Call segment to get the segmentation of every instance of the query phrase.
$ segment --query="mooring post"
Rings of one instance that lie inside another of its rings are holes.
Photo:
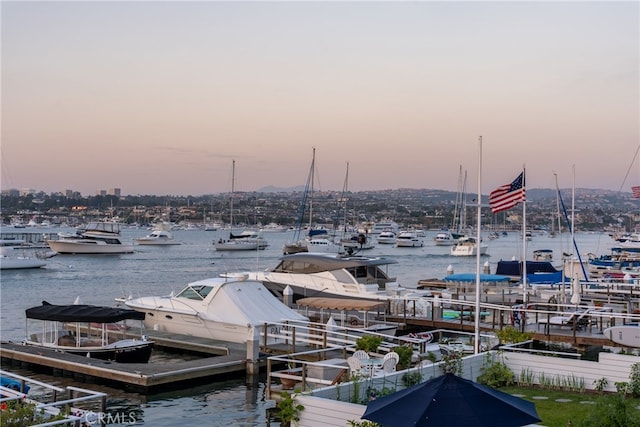
[[[247,375],[257,375],[259,371],[259,362],[258,364],[259,356],[259,349],[260,347],[258,338],[253,337],[247,341],[246,368]]]

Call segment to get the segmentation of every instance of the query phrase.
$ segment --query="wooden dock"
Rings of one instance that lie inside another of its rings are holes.
[[[119,363],[75,355],[40,347],[24,345],[20,343],[0,342],[0,356],[3,366],[18,366],[28,369],[49,372],[54,374],[72,377],[84,382],[96,382],[115,385],[126,390],[145,393],[178,388],[204,382],[215,378],[244,376],[247,370],[247,351],[244,345],[170,334],[154,331],[148,334],[149,339],[155,342],[158,348],[163,348],[176,352],[188,352],[203,356],[189,360],[165,362],[137,363]]]
[[[603,335],[603,325],[593,324],[584,328],[574,329],[569,326],[557,327],[553,327],[546,331],[544,327],[537,323],[531,323],[526,325],[524,330],[532,334],[534,340],[552,342],[572,344],[578,347],[589,346],[619,346]],[[401,322],[405,322],[407,329],[426,330],[439,329],[463,331],[464,332],[475,332],[475,321],[470,317],[464,317],[456,319],[435,319],[415,317],[399,317],[387,316],[388,321]],[[499,322],[481,322],[479,326],[480,331],[484,333],[491,332],[512,325],[504,321],[501,325]]]

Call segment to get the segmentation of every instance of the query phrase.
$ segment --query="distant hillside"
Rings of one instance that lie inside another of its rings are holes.
[[[301,186],[287,187],[288,188],[277,187],[270,185],[261,188],[257,190],[257,192],[266,193],[288,193],[304,191],[305,187],[306,186],[299,185]]]

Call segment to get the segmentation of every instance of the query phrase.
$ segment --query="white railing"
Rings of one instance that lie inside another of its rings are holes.
[[[61,418],[46,422],[32,425],[40,427],[67,424],[73,422],[78,424],[83,423],[94,424],[99,421],[106,408],[106,393],[99,392],[71,386],[63,388],[42,382],[6,371],[0,369],[0,375],[6,378],[12,379],[21,383],[21,391],[27,385],[32,388],[37,386],[46,390],[37,398],[5,386],[0,387],[2,396],[0,403],[16,402],[20,404],[25,403],[34,405],[35,413],[42,413],[52,418]],[[48,393],[52,401],[47,403],[42,401]],[[64,393],[69,397],[64,400],[58,400]],[[84,404],[91,401],[90,410]],[[84,408],[78,406],[82,403]]]

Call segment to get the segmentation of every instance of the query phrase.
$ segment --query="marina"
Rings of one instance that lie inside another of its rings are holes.
[[[91,362],[80,356],[58,354],[50,358],[24,351],[24,313],[27,308],[39,305],[43,299],[59,304],[70,304],[78,296],[86,303],[115,306],[116,299],[178,293],[186,282],[249,271],[263,271],[276,265],[282,255],[282,247],[290,238],[289,233],[270,233],[270,247],[264,250],[232,253],[216,252],[212,242],[225,235],[226,231],[206,232],[179,230],[173,233],[184,244],[166,247],[136,246],[134,253],[111,255],[57,255],[42,269],[3,272],[2,327],[2,349],[3,365],[7,359],[15,359],[11,366],[24,374],[35,366],[55,365],[36,371],[54,381],[67,381],[71,378],[106,387],[109,396],[122,394],[126,389],[125,400],[131,402],[141,419],[158,421],[152,425],[172,426],[184,415],[176,415],[164,409],[174,404],[176,392],[189,420],[203,422],[223,410],[222,420],[244,425],[266,425],[267,412],[275,403],[263,395],[269,386],[267,356],[261,344],[255,376],[247,375],[247,344],[218,343],[151,330],[145,331],[155,343],[159,360],[141,368],[112,363],[105,369],[99,366],[88,366]],[[408,252],[384,244],[367,251],[367,256],[384,256],[398,261],[392,266],[399,285],[417,289],[419,283],[431,283],[434,294],[455,290],[472,305],[472,292],[467,284],[445,284],[444,277],[459,272],[473,272],[476,259],[449,256],[449,247],[437,247],[433,241],[436,231],[429,231],[424,246]],[[549,313],[530,308],[528,328],[534,333],[536,339],[564,341],[569,344],[584,347],[612,344],[602,332],[614,321],[617,326],[624,321],[620,314],[603,317],[605,323],[593,321],[587,328],[551,327],[547,333],[538,321]],[[456,310],[443,308],[449,319],[436,319],[437,310],[411,315],[388,317],[384,320],[400,324],[398,335],[420,329],[455,328],[467,333],[473,331],[472,308],[460,307]],[[494,272],[499,260],[519,256],[520,245],[516,236],[498,239],[501,245],[491,246],[491,256],[484,258]],[[579,234],[577,240],[581,251],[599,253],[606,252],[611,244],[609,235]],[[481,325],[483,333],[511,323],[511,315],[497,308],[487,311]],[[241,413],[222,402],[209,401],[204,411],[197,410],[200,400],[210,393],[234,394],[237,402],[245,402]],[[515,304],[523,296],[517,288],[506,286],[495,294],[483,297],[485,302]],[[531,252],[537,247],[552,248],[559,254],[561,240],[535,235],[530,243]],[[129,241],[148,234],[147,230],[127,228],[122,231],[122,238]],[[100,375],[114,377],[102,385]],[[152,400],[154,405],[138,403]],[[281,348],[282,354],[293,349]]]

